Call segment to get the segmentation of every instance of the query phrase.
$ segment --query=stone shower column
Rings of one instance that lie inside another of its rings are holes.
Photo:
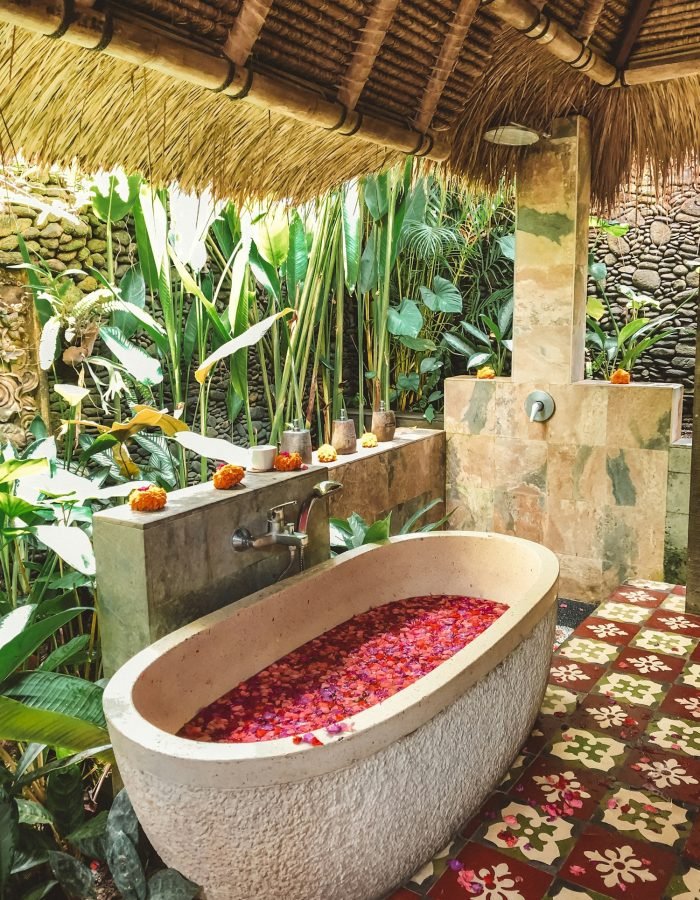
[[[587,289],[587,263],[590,196],[590,126],[588,120],[581,117],[554,120],[552,138],[530,149],[524,155],[518,172],[517,193],[513,375],[515,382],[547,381],[551,384],[568,384],[584,379],[585,314]]]

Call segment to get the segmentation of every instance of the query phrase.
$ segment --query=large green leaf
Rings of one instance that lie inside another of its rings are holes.
[[[462,321],[461,325],[463,329],[470,337],[474,338],[477,342],[489,347],[491,346],[488,335],[471,323],[467,321]]]
[[[0,618],[0,650],[12,639],[17,637],[28,625],[36,608],[36,604],[25,604],[14,609]]]
[[[387,328],[390,333],[397,336],[405,335],[416,339],[423,325],[423,317],[416,303],[408,298],[404,298],[401,302],[398,308],[394,307],[389,308],[387,323]]]
[[[91,203],[95,214],[104,222],[113,222],[124,218],[132,209],[138,197],[141,183],[141,175],[122,177],[110,174],[105,185],[94,183],[91,187],[92,196]]]
[[[104,728],[106,724],[102,707],[103,688],[89,680],[50,671],[38,670],[19,673],[4,683],[2,689],[3,695],[21,702],[30,707],[54,711],[90,722]]]
[[[73,568],[85,575],[94,575],[96,570],[94,554],[90,540],[86,534],[77,526],[53,525],[41,525],[35,527],[35,532],[38,539],[57,554],[61,559]]]
[[[297,211],[293,211],[289,231],[289,250],[286,262],[286,273],[287,295],[290,302],[296,306],[298,289],[305,279],[308,267],[308,255],[305,226]]]
[[[160,363],[139,346],[129,341],[120,329],[114,326],[102,326],[100,330],[100,336],[109,349],[132,377],[143,385],[152,387],[161,383],[163,379],[163,375]]]
[[[434,341],[427,338],[421,338],[411,337],[407,335],[402,335],[399,337],[400,343],[409,348],[421,352],[437,350]]]
[[[134,844],[122,830],[112,833],[108,833],[107,842],[107,862],[115,884],[126,900],[146,900],[147,892],[147,886],[144,871]]]
[[[359,196],[354,186],[346,186],[343,190],[342,225],[344,260],[344,266],[345,284],[348,291],[353,293],[357,284],[360,266],[362,234],[362,220]]]
[[[276,320],[293,312],[290,307],[285,309],[253,325],[242,334],[227,342],[221,346],[201,363],[195,374],[196,379],[201,383],[203,383],[217,362],[232,355],[243,348],[255,345],[267,332]]]
[[[445,332],[442,337],[443,342],[451,351],[467,357],[473,354],[474,348],[458,335],[450,332]]]
[[[61,627],[85,610],[79,607],[75,607],[44,619],[26,627],[0,647],[0,684],[21,665],[52,635]]]
[[[55,851],[49,851],[48,858],[52,872],[68,896],[78,898],[95,898],[95,886],[91,871],[87,866],[66,853]]]
[[[20,824],[34,825],[53,824],[53,816],[47,808],[37,801],[27,800],[18,797],[16,800]]]
[[[148,883],[148,900],[194,900],[199,894],[200,888],[173,869],[166,869],[153,874]]]
[[[104,860],[106,852],[106,827],[108,815],[107,811],[102,811],[95,816],[87,820],[67,836],[66,840],[86,857]]]
[[[364,536],[363,544],[380,543],[388,540],[390,536],[391,513],[389,513],[386,518],[374,522],[367,530]]]
[[[195,432],[179,432],[173,439],[184,448],[207,458],[245,467],[249,466],[250,454],[248,450],[223,439],[206,437]]]
[[[53,817],[59,832],[63,834],[73,831],[83,823],[85,816],[83,797],[82,770],[80,766],[75,765],[52,772],[48,777],[46,783],[47,791],[46,804]]]
[[[12,867],[14,855],[19,841],[18,812],[14,800],[0,787],[0,898],[8,897],[7,887]]]
[[[4,484],[29,477],[32,477],[49,470],[49,461],[45,458],[38,458],[34,459],[10,459],[0,463],[0,484]]]
[[[377,244],[377,226],[373,225],[361,256],[359,272],[359,289],[362,294],[367,293],[377,287],[378,277]]]
[[[385,172],[375,176],[370,175],[365,178],[364,183],[364,201],[372,217],[375,221],[379,221],[387,214],[389,206],[389,173]]]
[[[108,815],[106,826],[106,832],[108,839],[119,831],[127,835],[134,845],[138,846],[139,834],[139,825],[137,817],[126,790],[122,788],[114,799]]]
[[[639,332],[646,328],[649,323],[649,319],[640,317],[625,324],[620,330],[618,337],[618,346],[621,347]]]
[[[145,196],[141,193],[132,210],[139,263],[147,286],[151,292],[156,292],[159,284],[159,269],[152,250],[142,204]],[[150,201],[146,197],[146,203]]]
[[[0,740],[19,741],[27,742],[32,741],[40,742],[53,747],[58,747],[74,751],[80,751],[108,744],[109,738],[106,730],[88,722],[56,712],[32,708],[9,698],[0,696]]]
[[[412,515],[408,519],[401,528],[399,533],[402,535],[408,534],[413,532],[415,527],[421,518],[422,518],[437,505],[443,502],[442,498],[435,498],[427,504],[419,509]]]
[[[462,297],[458,288],[448,280],[438,276],[434,276],[432,290],[424,286],[420,287],[421,296],[426,306],[433,312],[442,312],[450,314],[462,312]]]
[[[90,637],[87,633],[75,637],[53,650],[41,664],[39,668],[44,672],[52,672],[62,666],[71,665],[85,661],[90,641]]]
[[[283,205],[279,203],[270,208],[266,213],[258,218],[251,226],[251,233],[256,246],[262,258],[278,270],[284,263],[287,258],[289,247],[289,227],[286,212]]]

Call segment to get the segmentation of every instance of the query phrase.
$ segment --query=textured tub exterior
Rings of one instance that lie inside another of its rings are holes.
[[[106,691],[105,706],[121,774],[146,833],[166,863],[202,885],[209,900],[375,900],[397,885],[444,844],[502,778],[533,723],[546,685],[556,614],[556,560],[547,550],[517,539],[464,533],[407,537],[339,559],[244,601],[251,613],[241,616],[240,603],[187,627],[138,655],[117,674]],[[194,711],[261,667],[253,638],[245,629],[266,622],[273,647],[267,649],[267,664],[314,635],[364,609],[398,598],[425,593],[429,581],[433,593],[457,593],[458,582],[466,591],[510,603],[511,608],[482,635],[448,661],[397,696],[353,718],[353,732],[334,739],[319,730],[324,746],[293,745],[290,739],[245,745],[200,744],[172,736]],[[235,635],[251,650],[249,663],[233,652],[229,673],[217,666],[219,646]],[[288,605],[282,649],[274,639],[279,598]],[[492,568],[497,561],[501,577],[474,574],[474,565]],[[330,585],[336,585],[335,603],[326,602]],[[293,614],[299,604],[307,604],[307,616]],[[184,668],[185,680],[173,685]]]

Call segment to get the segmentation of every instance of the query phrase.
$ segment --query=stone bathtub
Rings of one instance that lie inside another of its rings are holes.
[[[556,617],[557,557],[532,542],[495,534],[444,532],[406,536],[353,551],[196,621],[140,652],[116,673],[105,691],[104,706],[120,772],[145,832],[165,862],[204,887],[207,900],[373,900],[399,884],[442,847],[504,775],[531,728],[545,690]],[[294,744],[291,738],[244,744],[195,742],[174,735],[201,708],[300,645],[358,613],[393,600],[430,593],[463,594],[497,600],[510,606],[486,631],[437,668],[397,694],[351,718],[353,730],[333,737],[318,731],[325,745]]]

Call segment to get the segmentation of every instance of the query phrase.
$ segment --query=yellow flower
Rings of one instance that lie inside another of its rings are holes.
[[[319,447],[317,454],[318,461],[324,463],[337,461],[337,453],[334,447],[329,444],[324,444]]]
[[[131,509],[135,511],[157,511],[162,509],[166,506],[167,500],[167,495],[164,489],[155,485],[149,485],[151,486],[139,488],[131,492],[129,499]]]
[[[477,370],[476,375],[477,379],[490,379],[495,378],[496,373],[494,369],[490,366],[484,366]]]
[[[371,432],[366,432],[362,437],[360,441],[362,447],[367,449],[377,447],[378,443],[378,440],[375,434]]]
[[[241,482],[245,474],[245,470],[240,466],[229,464],[224,464],[217,469],[213,476],[213,484],[215,489],[220,490],[228,490]]]

